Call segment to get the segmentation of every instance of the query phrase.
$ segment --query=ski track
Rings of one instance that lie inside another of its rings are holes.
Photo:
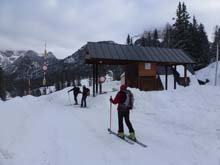
[[[93,112],[89,115],[88,109],[73,107],[64,108],[58,104],[56,109],[48,110],[49,105],[47,105],[38,112],[37,112],[33,118],[29,119],[29,124],[28,128],[25,133],[16,144],[12,149],[15,153],[13,159],[11,154],[6,150],[0,150],[0,152],[5,160],[4,163],[6,165],[16,164],[16,162],[20,162],[23,165],[28,165],[31,159],[32,165],[37,165],[42,164],[49,165],[70,164],[74,162],[81,162],[81,164],[97,163],[98,162],[102,164],[115,164],[114,158],[119,164],[123,162],[127,159],[127,155],[117,153],[112,146],[107,144],[112,141],[112,137],[107,134],[107,127],[101,134],[99,129],[97,130],[88,120],[88,118],[92,119]],[[106,151],[98,150],[100,151],[94,150],[92,154],[90,149],[87,148],[94,148],[94,145],[101,146],[100,148],[106,148]],[[80,131],[85,131],[90,136],[81,136]],[[128,147],[116,139],[114,140],[122,147]],[[109,158],[108,154],[109,155],[115,154],[115,159],[113,156],[113,161]],[[81,156],[82,154],[91,155],[85,159]],[[91,141],[91,146],[88,146],[88,141]],[[122,159],[120,160],[117,159],[120,154]],[[67,130],[72,130],[72,132],[64,131]],[[73,149],[75,148],[80,149],[79,151]],[[102,122],[106,122],[107,121],[99,120]],[[49,102],[52,101],[50,97]],[[57,104],[54,101],[53,104]],[[86,142],[84,146],[83,142]]]

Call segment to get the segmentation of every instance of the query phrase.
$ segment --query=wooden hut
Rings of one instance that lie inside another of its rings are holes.
[[[88,42],[85,47],[85,62],[88,64],[93,64],[93,79],[97,80],[93,82],[93,95],[98,92],[98,69],[100,65],[125,65],[125,84],[131,87],[135,87],[144,90],[158,90],[167,89],[168,68],[171,69],[174,76],[174,90],[176,87],[176,82],[180,79],[184,79],[183,84],[185,87],[188,83],[186,68],[188,64],[193,64],[194,62],[186,53],[179,49],[160,48],[150,47],[145,47],[129,45],[125,45],[110,43],[106,43]],[[165,87],[162,85],[158,71],[159,66],[163,66],[165,71]],[[183,78],[176,76],[178,75],[176,69],[176,65],[183,65],[185,69],[184,70],[184,76]]]

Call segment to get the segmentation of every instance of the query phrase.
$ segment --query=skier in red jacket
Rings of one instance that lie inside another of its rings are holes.
[[[125,122],[129,130],[130,134],[130,138],[133,140],[137,139],[135,137],[135,133],[129,118],[130,109],[129,108],[124,106],[123,103],[124,102],[126,98],[123,97],[126,97],[126,94],[124,94],[127,90],[127,86],[123,84],[123,85],[120,86],[120,90],[116,95],[114,99],[110,98],[110,102],[114,104],[118,104],[117,111],[118,109],[118,128],[119,126],[118,132],[118,136],[122,138],[124,138],[124,134],[123,121],[123,117],[125,120]]]

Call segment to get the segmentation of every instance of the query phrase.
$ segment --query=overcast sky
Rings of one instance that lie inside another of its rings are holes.
[[[93,41],[112,40],[118,43],[124,44],[128,33],[133,36],[143,33],[144,30],[151,30],[155,28],[161,28],[165,27],[166,23],[173,23],[172,17],[175,17],[175,14],[179,0],[96,0],[0,0],[0,49],[4,50],[8,49],[13,50],[24,50],[31,49],[40,53],[43,52],[45,39],[47,42],[48,51],[52,51],[56,57],[61,59],[70,55],[89,41]],[[204,24],[210,40],[212,39],[212,34],[216,25],[220,25],[220,0],[184,0],[188,11],[191,16],[195,15],[198,21]]]

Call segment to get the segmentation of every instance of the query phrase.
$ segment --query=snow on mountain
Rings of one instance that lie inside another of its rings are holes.
[[[1,54],[2,60],[0,60],[0,64],[2,65],[4,70],[7,75],[12,75],[17,79],[27,79],[31,77],[34,78],[36,78],[43,75],[42,67],[44,62],[44,56],[36,52],[31,50],[26,50],[28,51],[4,51],[6,52],[1,51]],[[47,61],[48,65],[57,64],[58,61],[52,52],[48,52]]]
[[[2,66],[4,70],[8,65],[9,65],[13,63],[15,61],[20,57],[24,56],[24,55],[26,51],[17,51],[8,50],[4,51],[0,51],[0,66]]]
[[[74,57],[69,57],[65,59],[64,62],[65,63],[76,63],[76,61]]]
[[[43,55],[31,50],[26,50],[28,51],[0,51],[0,65],[8,76],[11,76],[17,80],[24,79],[30,79],[28,78],[37,79],[43,77],[43,72],[42,67],[44,63],[44,59],[45,60]],[[46,60],[48,65],[48,69],[47,71],[48,75],[50,75],[54,76],[53,73],[61,73],[65,70],[77,70],[83,72],[87,72],[88,68],[88,67],[84,65],[84,56],[82,55],[83,47],[80,49],[72,55],[62,60],[58,60],[53,54],[52,52],[48,52],[47,58]]]
[[[84,58],[85,58],[83,53],[85,46],[84,46],[78,50],[70,56],[66,57],[64,60],[64,64],[67,65],[71,65],[73,64],[80,65],[84,64]]]
[[[205,68],[202,69],[196,72],[196,77],[201,80],[204,81],[209,80],[208,84],[210,85],[214,85],[215,83],[216,67],[216,62],[214,62],[212,63]],[[217,79],[217,83],[220,87],[220,61],[218,61]]]
[[[72,93],[68,96],[67,92],[70,88],[48,95],[39,97],[26,96],[22,98],[18,97],[5,102],[0,101],[0,128],[1,132],[0,141],[0,164],[9,165],[15,165],[20,164],[24,165],[73,164],[89,165],[93,164],[100,165],[131,165],[135,164],[142,165],[150,164],[155,165],[209,165],[219,165],[220,159],[219,155],[220,151],[220,104],[219,100],[220,96],[219,87],[209,86],[192,86],[184,88],[180,88],[174,91],[161,91],[145,92],[132,88],[135,99],[135,108],[130,113],[130,118],[136,132],[137,139],[148,145],[146,149],[136,144],[132,145],[128,144],[107,132],[109,125],[109,100],[110,96],[115,96],[117,92],[110,92],[114,88],[119,88],[120,82],[103,83],[103,91],[108,91],[107,94],[98,95],[97,97],[87,97],[88,108],[81,108],[77,106],[70,105],[73,101]],[[112,106],[112,130],[117,131],[117,116],[116,105]],[[128,134],[127,128],[124,124],[126,134]]]

